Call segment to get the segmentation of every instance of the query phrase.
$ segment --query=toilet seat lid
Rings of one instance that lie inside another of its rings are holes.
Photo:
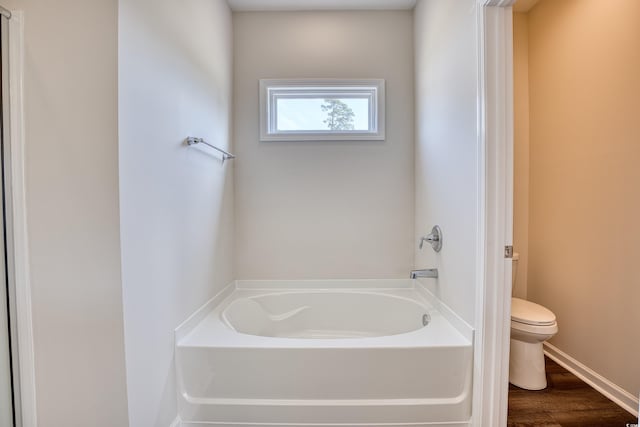
[[[555,324],[556,320],[556,317],[552,311],[538,304],[518,298],[512,298],[511,319],[514,321],[531,325],[538,325],[542,326]]]

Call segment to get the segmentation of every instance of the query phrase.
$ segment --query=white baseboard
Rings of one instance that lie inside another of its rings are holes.
[[[169,427],[182,427],[181,419],[178,415],[170,425]]]
[[[638,398],[620,387],[608,379],[597,373],[549,343],[544,342],[544,353],[549,357],[608,398],[638,418],[638,412],[639,402]]]

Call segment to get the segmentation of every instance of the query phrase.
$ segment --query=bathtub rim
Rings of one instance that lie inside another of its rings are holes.
[[[362,291],[368,290],[375,291],[415,290],[445,318],[464,338],[472,343],[474,342],[474,329],[418,280],[414,279],[341,279],[319,280],[233,280],[195,311],[174,330],[175,346],[190,333],[201,322],[225,300],[237,290],[272,291]]]

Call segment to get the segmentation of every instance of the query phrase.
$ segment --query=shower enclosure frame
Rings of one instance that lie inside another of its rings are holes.
[[[14,406],[15,413],[14,420],[16,427],[36,427],[35,363],[34,359],[31,289],[29,277],[29,269],[25,185],[25,157],[23,89],[24,61],[24,16],[20,10],[2,14],[2,71],[3,157],[6,254],[6,269],[9,299],[9,310]]]
[[[516,0],[477,0],[478,84],[478,181],[479,206],[478,225],[479,233],[477,273],[479,287],[476,298],[476,322],[474,366],[473,426],[505,426],[507,421],[508,379],[510,332],[511,290],[511,257],[513,241],[513,45],[512,7]]]

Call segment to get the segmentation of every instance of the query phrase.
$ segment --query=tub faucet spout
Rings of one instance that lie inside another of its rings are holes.
[[[438,270],[435,268],[431,269],[428,269],[412,270],[410,274],[410,278],[412,279],[421,278],[438,278]]]

